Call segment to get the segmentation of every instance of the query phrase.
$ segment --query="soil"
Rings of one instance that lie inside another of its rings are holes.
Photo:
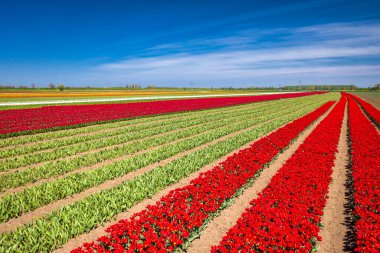
[[[347,105],[344,117],[338,146],[338,150],[334,164],[332,176],[332,180],[329,187],[328,197],[321,221],[322,227],[319,234],[323,240],[317,243],[318,252],[334,253],[343,252],[344,250],[344,241],[347,230],[345,223],[346,216],[345,212],[346,196],[345,198],[346,189],[345,184],[347,180],[347,167],[349,162],[348,133],[348,118]]]

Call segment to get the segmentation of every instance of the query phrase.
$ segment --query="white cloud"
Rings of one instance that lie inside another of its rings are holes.
[[[173,75],[178,78],[182,77],[189,78],[189,76],[230,78],[236,75],[255,75],[257,69],[268,69],[267,75],[275,72],[276,66],[282,67],[286,66],[293,65],[293,68],[306,67],[309,69],[323,66],[313,66],[316,62],[312,62],[321,59],[331,59],[360,56],[380,55],[380,47],[372,46],[367,47],[345,48],[328,48],[320,47],[290,48],[255,50],[238,51],[218,53],[208,53],[197,55],[183,54],[132,59],[113,63],[104,64],[98,67],[98,70],[107,73],[118,74],[135,78],[142,76],[156,77],[165,78],[165,74],[169,80]]]
[[[184,82],[188,80],[223,82],[236,80],[247,81],[253,78],[262,80],[275,78],[279,81],[282,76],[297,78],[302,77],[339,77],[346,78],[356,76],[374,76],[380,79],[380,62],[378,61],[380,54],[380,24],[374,23],[359,23],[343,24],[339,23],[288,29],[280,28],[272,30],[256,31],[250,30],[240,31],[235,34],[217,38],[209,38],[159,45],[147,51],[164,50],[162,55],[143,57],[138,57],[102,64],[95,68],[96,73],[107,77],[113,80],[127,80],[144,83],[151,82],[159,83]],[[221,46],[218,50],[197,52],[195,48],[203,47],[207,48],[211,45]],[[260,36],[269,36],[275,36],[270,41],[260,42]],[[374,57],[378,60],[367,62],[362,60]],[[179,52],[171,52],[165,53],[165,50],[179,50]]]

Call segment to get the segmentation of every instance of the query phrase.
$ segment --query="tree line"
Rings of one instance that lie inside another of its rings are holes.
[[[264,87],[254,86],[242,88],[236,88],[231,86],[227,87],[196,88],[194,87],[177,87],[177,88],[193,90],[201,89],[222,90],[240,90],[244,91],[251,90],[288,90],[292,91],[313,90],[337,91],[342,90],[347,90],[351,91],[360,90],[380,90],[380,82],[372,87],[362,88],[364,87],[358,87],[355,85],[287,85],[279,87],[269,86]],[[111,88],[142,89],[157,89],[161,88],[176,89],[175,87],[157,87],[156,85],[152,84],[143,87],[139,84],[128,84],[124,86],[112,87],[108,87]],[[59,84],[49,83],[47,87],[52,90],[58,89],[60,91],[67,89],[74,89],[78,88],[82,89],[86,89],[99,88],[90,86],[84,87],[65,87],[63,83]],[[0,84],[0,89],[36,89],[37,85],[33,82],[30,86],[22,85],[18,86],[10,85],[4,85]],[[42,86],[37,88],[43,88]]]

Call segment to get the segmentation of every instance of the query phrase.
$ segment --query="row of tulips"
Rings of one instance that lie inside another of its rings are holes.
[[[353,214],[357,219],[355,224],[356,240],[356,252],[380,252],[380,162],[379,156],[380,146],[380,136],[376,128],[366,117],[352,96],[349,95],[349,127],[351,142],[351,150],[352,174],[354,190],[354,199],[355,205]],[[368,109],[362,103],[363,109]]]
[[[325,204],[336,153],[345,109],[346,99],[343,95],[341,99],[331,112],[305,140],[293,155],[272,179],[268,186],[260,193],[258,198],[251,201],[251,207],[247,209],[223,239],[218,246],[213,246],[212,252],[311,252],[317,240],[321,239],[318,235],[321,218]]]
[[[107,229],[108,235],[100,237],[97,241],[83,244],[83,246],[71,251],[75,253],[84,252],[105,252],[109,250],[115,252],[167,252],[180,248],[184,249],[205,223],[233,197],[239,189],[248,183],[252,182],[256,175],[280,152],[285,149],[296,136],[331,107],[334,102],[328,102],[316,110],[294,121],[252,144],[249,148],[239,151],[212,169],[202,174],[185,187],[175,189],[158,201],[155,205],[149,206],[141,212],[134,214],[129,220],[121,220]]]
[[[116,120],[141,116],[154,115],[184,111],[188,111],[221,107],[264,101],[286,98],[291,98],[304,96],[323,93],[323,92],[301,92],[299,93],[277,94],[257,96],[213,98],[175,100],[158,101],[148,102],[140,102],[121,104],[73,105],[75,106],[47,106],[39,108],[9,110],[5,110],[0,113],[0,134],[7,134],[19,132],[38,130],[76,125],[80,125],[98,122]]]

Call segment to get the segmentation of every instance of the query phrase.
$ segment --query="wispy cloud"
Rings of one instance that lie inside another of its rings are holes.
[[[175,53],[186,52],[191,52],[193,53],[204,52],[205,50],[210,51],[210,49],[215,50],[235,50],[239,49],[248,48],[254,43],[259,36],[259,33],[251,31],[240,31],[242,32],[233,35],[229,35],[222,37],[207,38],[195,39],[191,40],[172,43],[162,44],[151,47],[145,49],[145,54],[152,54]]]
[[[143,42],[147,40],[154,40],[163,37],[177,37],[178,35],[190,33],[197,33],[205,31],[213,34],[220,30],[225,30],[227,26],[229,29],[242,30],[241,26],[250,27],[259,21],[260,23],[265,18],[283,15],[290,15],[295,12],[311,10],[315,8],[327,8],[332,4],[330,0],[310,0],[312,1],[294,2],[295,3],[286,2],[279,4],[273,4],[271,8],[255,9],[254,11],[246,12],[242,14],[232,16],[226,15],[226,17],[204,22],[200,20],[194,20],[190,26],[186,26],[175,29],[165,30],[161,30],[157,33],[153,32],[149,34],[144,34],[144,36],[128,37],[128,39],[120,40],[109,45],[113,47],[118,47]],[[169,48],[173,47],[178,49],[177,45],[187,44],[187,42],[181,42],[179,43],[166,43],[161,46]],[[345,0],[334,0],[335,4],[341,2],[342,4],[348,2]],[[156,46],[160,49],[161,44]],[[150,48],[155,49],[156,45]],[[191,41],[196,42],[196,39]]]
[[[249,80],[266,77],[272,79],[276,77],[279,83],[283,75],[296,78],[303,77],[332,76],[345,78],[355,76],[380,76],[380,64],[379,60],[380,52],[380,23],[338,23],[323,25],[258,31],[244,30],[224,37],[199,39],[177,43],[159,45],[146,49],[149,51],[160,52],[160,54],[147,57],[137,57],[115,62],[110,62],[98,66],[96,70],[108,76],[113,76],[121,79],[142,82],[168,83],[194,80],[204,83],[208,81],[217,81],[221,82],[239,80]]]
[[[115,71],[130,72],[136,74],[141,71],[144,75],[148,73],[177,70],[184,73],[211,73],[220,74],[229,69],[252,69],[260,67],[270,67],[272,63],[283,63],[283,65],[288,65],[288,62],[307,61],[322,59],[361,56],[376,55],[380,54],[380,46],[373,46],[350,48],[326,48],[318,47],[290,48],[238,51],[218,53],[209,53],[193,55],[189,54],[176,54],[174,55],[131,59],[114,63],[102,64],[99,69],[107,71]]]

